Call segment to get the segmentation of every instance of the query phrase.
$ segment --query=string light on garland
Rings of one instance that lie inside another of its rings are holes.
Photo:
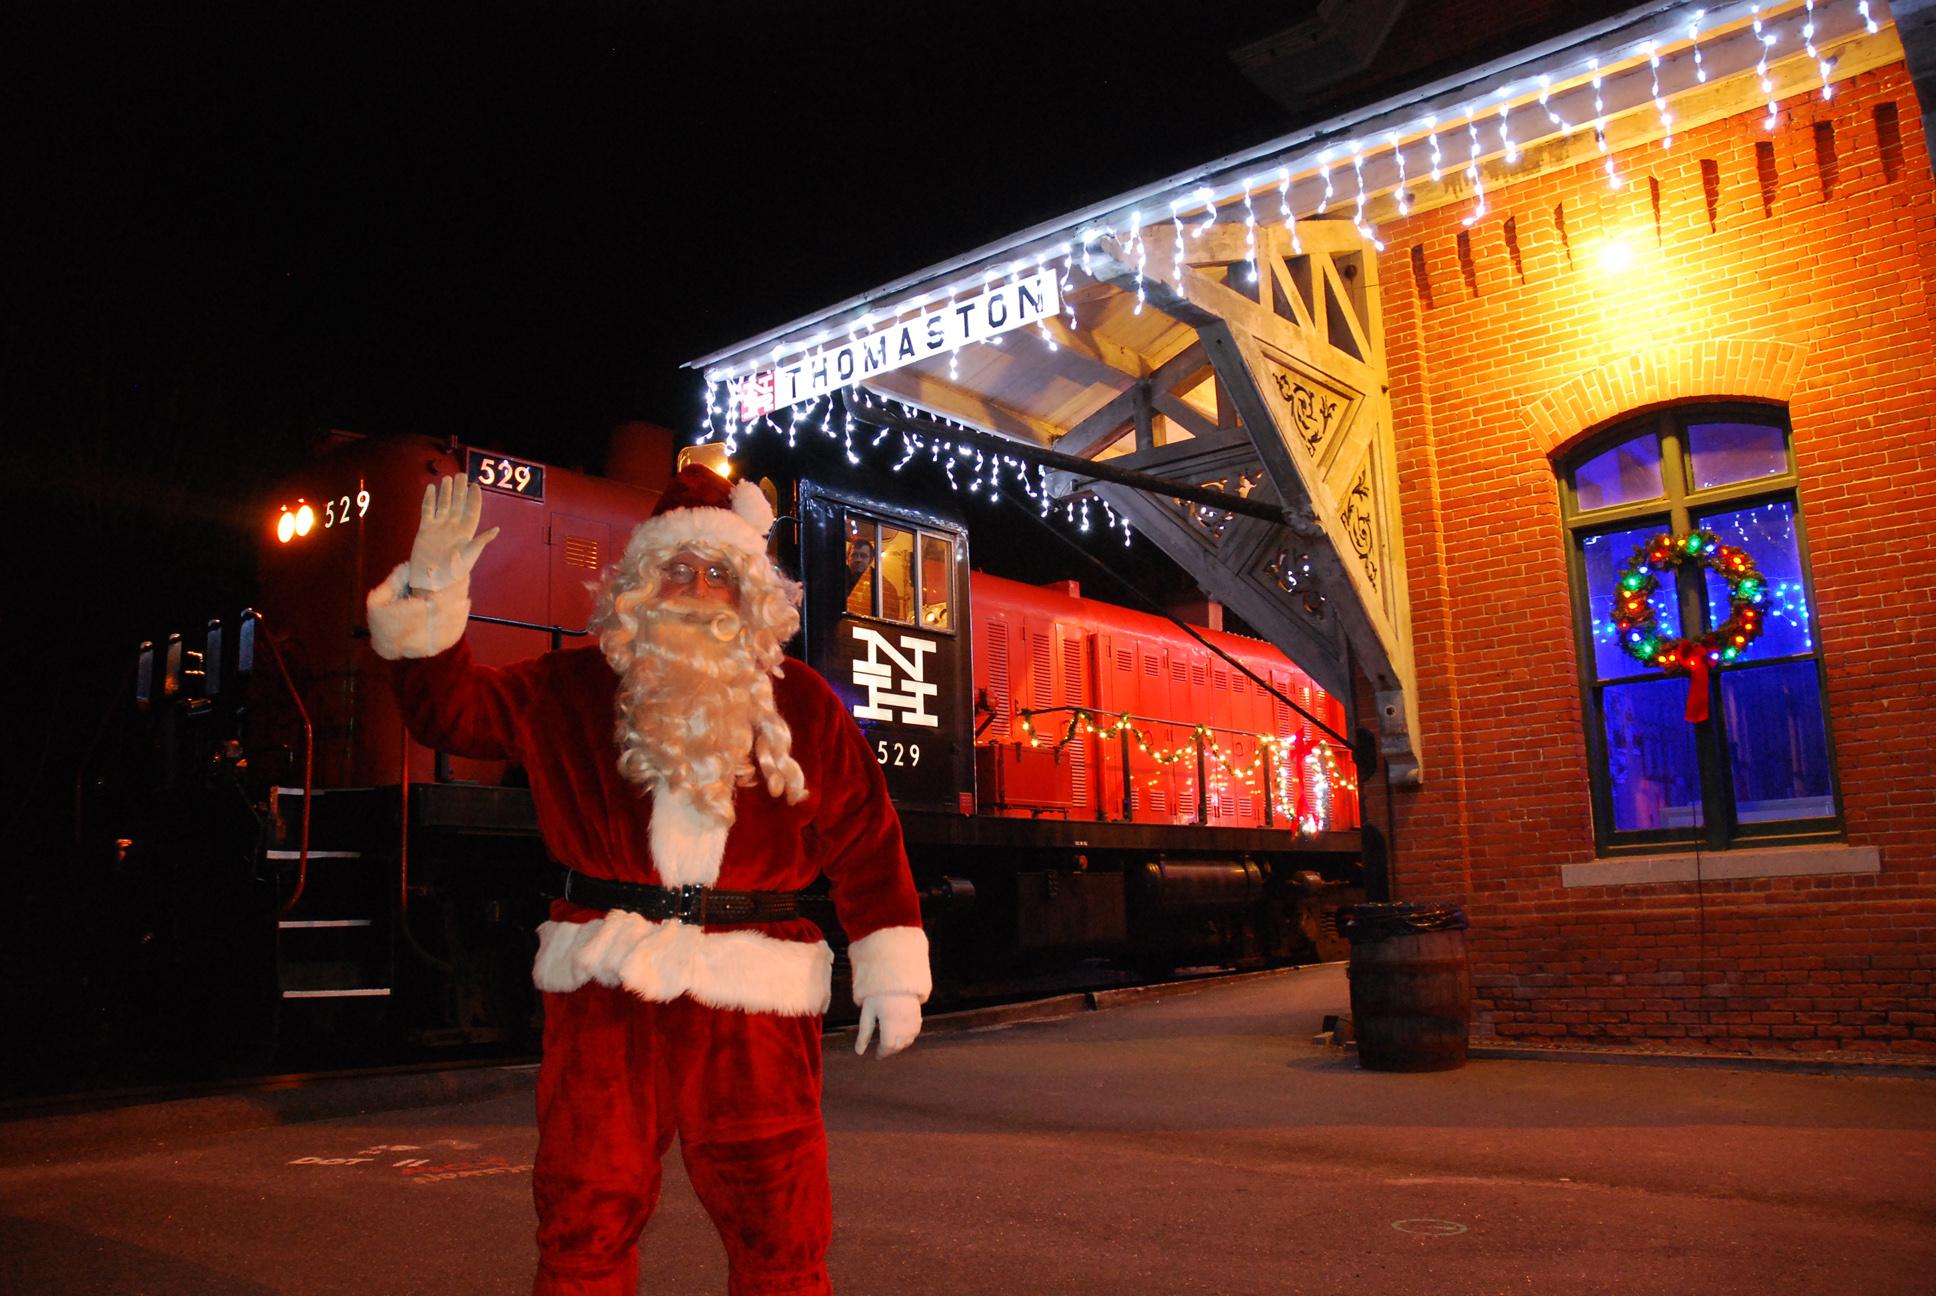
[[[1192,196],[1193,200],[1203,202],[1206,208],[1202,221],[1193,231],[1193,238],[1199,239],[1217,222],[1217,210],[1214,191],[1205,185],[1199,188]]]
[[[1387,192],[1401,217],[1416,211],[1408,174],[1429,169],[1410,149],[1421,143],[1434,180],[1443,185],[1448,170],[1439,128],[1451,113],[1465,114],[1469,153],[1462,165],[1471,207],[1462,219],[1470,227],[1490,213],[1484,173],[1488,149],[1509,168],[1523,161],[1528,120],[1538,121],[1540,139],[1564,136],[1591,122],[1609,188],[1625,187],[1611,133],[1646,96],[1662,149],[1678,145],[1676,96],[1753,69],[1764,103],[1763,126],[1775,130],[1781,105],[1771,64],[1792,49],[1796,64],[1806,52],[1824,99],[1833,98],[1837,44],[1881,29],[1872,0],[1758,0],[1715,8],[1709,4],[1673,5],[1647,15],[1615,43],[1544,66],[1528,57],[1507,84],[1477,86],[1398,112],[1339,120],[1336,134],[1294,143],[1241,182],[1231,171],[1203,171],[1143,198],[1141,211],[1125,207],[1012,248],[1003,266],[979,283],[985,262],[951,285],[938,280],[917,303],[904,302],[886,318],[895,325],[930,300],[957,306],[991,290],[1011,293],[1059,267],[1060,313],[1077,330],[1075,273],[1096,279],[1098,239],[1124,240],[1106,245],[1135,279],[1137,316],[1148,303],[1148,219],[1169,202],[1173,249],[1181,264],[1184,221],[1199,240],[1220,220],[1242,218],[1245,230],[1242,257],[1251,283],[1259,282],[1272,246],[1257,236],[1265,184],[1278,188],[1277,216],[1294,254],[1303,255],[1299,218],[1338,207],[1336,167],[1348,156],[1355,178],[1351,224],[1374,248],[1382,244],[1371,199]],[[773,343],[770,358],[742,353],[728,367],[706,372],[708,383],[724,378],[727,385],[710,390],[700,421],[712,438],[789,425],[786,419],[762,425],[776,393],[764,389],[783,368],[795,380],[804,355],[825,364],[835,347],[816,338]],[[999,333],[948,341],[948,377],[961,381],[960,351],[973,344],[1003,345]],[[1062,335],[1039,317],[1030,320],[1046,348],[1067,349]],[[1538,117],[1514,116],[1537,105]]]
[[[1307,808],[1306,821],[1315,819],[1320,829],[1329,822],[1335,792],[1356,792],[1357,781],[1344,773],[1332,746],[1311,745],[1297,761],[1304,740],[1295,735],[1237,734],[1236,742],[1255,745],[1254,754],[1246,761],[1226,751],[1209,726],[1150,719],[1151,724],[1188,729],[1188,739],[1168,747],[1156,743],[1129,712],[1112,713],[1080,706],[1048,708],[1017,708],[1023,742],[1031,749],[1058,752],[1080,737],[1114,741],[1126,735],[1142,755],[1161,768],[1191,767],[1200,753],[1211,773],[1211,788],[1226,793],[1233,785],[1265,795],[1288,823],[1296,817],[1296,808],[1283,792],[1290,785],[1289,768],[1295,762],[1305,767],[1308,781],[1321,791],[1320,798]],[[1046,737],[1035,723],[1037,715],[1065,712],[1068,717],[1055,738]]]
[[[1830,83],[1830,64],[1820,57],[1813,40],[1816,30],[1814,18],[1815,0],[1804,0],[1807,17],[1802,30],[1802,36],[1806,52],[1809,58],[1817,63],[1821,80],[1821,97],[1826,101],[1832,98],[1832,87]]]
[[[1768,74],[1768,52],[1775,45],[1777,38],[1773,35],[1765,33],[1759,5],[1751,6],[1752,30],[1759,47],[1759,57],[1755,68],[1760,91],[1768,96],[1767,111],[1763,123],[1764,129],[1771,132],[1775,129],[1777,121],[1777,104],[1772,81]]]
[[[1469,161],[1464,173],[1472,186],[1475,198],[1475,209],[1461,222],[1467,226],[1471,226],[1485,215],[1487,208],[1483,180],[1479,165],[1481,144],[1473,108],[1467,107],[1465,113],[1469,142]]]
[[[1592,71],[1591,84],[1593,93],[1595,117],[1594,130],[1597,146],[1604,159],[1604,169],[1610,188],[1617,191],[1622,185],[1607,138],[1603,94],[1603,78],[1598,57],[1589,60]]]
[[[1297,229],[1296,217],[1289,201],[1291,175],[1288,166],[1280,167],[1280,182],[1279,187],[1280,211],[1291,241],[1293,252],[1301,255],[1303,250]]]
[[[1058,351],[1059,347],[1049,329],[1047,322],[1049,316],[1045,314],[1037,322],[1037,329],[1042,340],[1051,353]],[[1035,265],[1038,272],[1044,268],[1047,262],[1046,256],[1038,254],[1035,260]]]
[[[1101,529],[1120,533],[1124,547],[1133,545],[1134,531],[1130,517],[1099,496],[1087,494],[1059,499],[1051,490],[1048,466],[1037,463],[1033,480],[1028,462],[939,435],[925,436],[906,427],[895,427],[868,416],[870,408],[901,419],[923,418],[942,427],[970,431],[968,426],[899,401],[878,400],[864,389],[814,398],[775,412],[780,418],[763,417],[751,424],[733,424],[724,436],[713,436],[709,427],[702,428],[694,443],[720,442],[729,456],[738,453],[740,437],[770,430],[779,435],[790,449],[797,450],[800,431],[816,432],[830,444],[838,441],[850,465],[864,466],[854,435],[870,426],[875,430],[866,447],[877,450],[891,434],[900,437],[899,457],[887,466],[897,474],[924,455],[939,468],[950,489],[998,505],[1010,487],[1019,489],[1045,520],[1060,506],[1063,516],[1079,534]],[[1098,528],[1095,511],[1100,508],[1105,524]]]
[[[1551,87],[1551,77],[1542,73],[1537,79],[1540,88],[1538,102],[1547,117],[1550,124],[1564,136],[1570,135],[1573,128],[1572,124],[1556,111],[1550,103]]]
[[[1331,819],[1333,788],[1330,775],[1334,766],[1327,765],[1320,757],[1316,749],[1306,755],[1304,763],[1307,769],[1309,794],[1307,815],[1299,827],[1309,835],[1314,835],[1325,830]]]
[[[1352,223],[1357,232],[1378,251],[1384,251],[1384,244],[1377,236],[1375,229],[1366,223],[1364,216],[1368,195],[1365,187],[1363,171],[1363,153],[1355,141],[1352,146],[1352,161],[1356,183],[1356,206]]]
[[[1397,173],[1397,184],[1393,195],[1397,209],[1401,217],[1410,214],[1410,198],[1407,181],[1407,162],[1396,131],[1389,131],[1386,137],[1390,147]]]
[[[1652,75],[1650,93],[1664,134],[1660,144],[1663,149],[1671,147],[1673,118],[1666,101],[1661,94],[1659,78],[1660,63],[1658,42],[1648,41],[1646,48]]]
[[[1246,260],[1248,264],[1247,282],[1254,285],[1259,280],[1257,238],[1256,240],[1257,223],[1251,195],[1252,181],[1247,179],[1244,183],[1243,203],[1245,212]]]
[[[1616,575],[1611,616],[1623,650],[1636,660],[1671,675],[1686,674],[1690,680],[1685,716],[1691,724],[1708,719],[1708,674],[1712,666],[1732,663],[1761,635],[1767,585],[1753,557],[1744,550],[1723,543],[1713,531],[1700,529],[1678,535],[1661,533],[1633,551],[1633,556]],[[1713,572],[1729,585],[1730,616],[1724,623],[1701,636],[1668,640],[1656,631],[1658,615],[1651,601],[1661,584],[1656,573],[1671,571],[1688,564]]]

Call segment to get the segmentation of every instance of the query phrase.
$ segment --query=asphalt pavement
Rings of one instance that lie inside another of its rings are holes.
[[[1936,1289],[1936,1079],[1901,1075],[1480,1057],[1458,1071],[1400,1076],[1361,1071],[1350,1054],[1312,1044],[1322,1016],[1345,1005],[1344,969],[1334,965],[1208,985],[1188,995],[1104,997],[1104,1009],[927,1033],[910,1052],[886,1061],[852,1056],[850,1035],[829,1037],[825,1090],[837,1219],[831,1271],[844,1294],[1391,1293],[1834,1293],[1838,1296],[1927,1296]],[[529,1170],[536,1144],[529,1069],[502,1068],[434,1081],[409,1078],[45,1116],[0,1124],[0,1292],[222,1295],[526,1292],[533,1260]],[[673,1154],[661,1208],[644,1237],[641,1293],[724,1292],[724,1255]]]

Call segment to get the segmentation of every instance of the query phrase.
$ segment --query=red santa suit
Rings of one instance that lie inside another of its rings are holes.
[[[765,923],[697,925],[557,899],[541,929],[534,979],[545,995],[544,1051],[538,1086],[540,1145],[534,1176],[540,1258],[536,1292],[577,1296],[635,1291],[638,1237],[658,1198],[661,1157],[677,1133],[689,1176],[727,1246],[732,1293],[830,1291],[824,1260],[832,1225],[820,1104],[820,1017],[829,1004],[833,957],[817,925],[801,916]],[[593,879],[746,892],[800,892],[824,873],[850,946],[857,1003],[879,994],[929,994],[927,943],[897,821],[878,762],[832,688],[803,662],[786,658],[772,682],[773,700],[790,731],[806,794],[793,802],[759,785],[736,788],[730,830],[702,813],[687,794],[630,782],[621,771],[613,731],[618,677],[598,647],[557,651],[501,669],[477,665],[464,641],[441,647],[467,612],[467,591],[406,594],[403,569],[370,596],[371,631],[380,655],[390,657],[408,728],[419,741],[460,756],[519,761],[528,774],[541,836],[555,860]],[[750,544],[738,515],[721,508],[662,509],[628,546],[628,557],[662,551],[667,540]],[[760,507],[746,507],[765,562]]]

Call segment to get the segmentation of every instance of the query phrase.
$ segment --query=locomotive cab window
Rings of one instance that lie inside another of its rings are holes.
[[[953,542],[948,537],[923,533],[921,537],[920,588],[922,593],[920,625],[937,629],[947,629],[950,625],[949,575],[953,567]]]
[[[955,545],[950,536],[880,521],[851,511],[845,517],[844,550],[847,591],[845,603],[847,613],[938,630],[951,629],[952,579]]]
[[[881,524],[878,574],[879,600],[878,614],[884,619],[904,623],[913,622],[915,609],[914,546],[914,533],[901,528]]]
[[[878,526],[870,521],[865,521],[850,514],[846,520],[844,554],[847,585],[846,608],[852,614],[874,616],[874,572],[878,547]]]

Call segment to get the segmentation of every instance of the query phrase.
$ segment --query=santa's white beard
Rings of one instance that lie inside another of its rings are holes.
[[[754,762],[756,737],[762,742],[760,766],[788,759],[789,731],[774,705],[770,680],[760,669],[741,631],[740,618],[729,608],[705,600],[672,599],[641,613],[633,660],[619,681],[617,733],[621,770],[627,778],[644,786],[685,794],[702,815],[728,827],[734,820],[734,788],[759,782]]]

